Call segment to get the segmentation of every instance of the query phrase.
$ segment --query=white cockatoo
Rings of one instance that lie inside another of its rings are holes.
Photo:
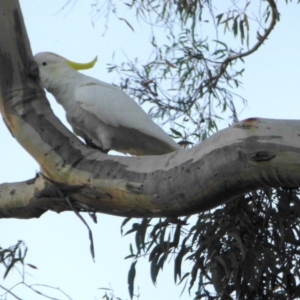
[[[83,74],[77,71],[92,68],[96,62],[96,57],[92,62],[85,64],[74,63],[56,54],[49,52],[43,52],[35,55],[34,58],[38,65],[39,69],[39,74],[42,86],[56,98],[57,102],[63,106],[66,112],[66,116],[73,129],[74,133],[83,138],[89,146],[96,148],[107,153],[110,149],[133,155],[160,155],[175,151],[181,147],[176,143],[144,112],[140,106],[119,88]]]

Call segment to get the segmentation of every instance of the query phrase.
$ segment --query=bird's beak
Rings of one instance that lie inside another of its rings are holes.
[[[66,61],[68,65],[72,68],[76,70],[82,70],[89,69],[93,67],[97,61],[97,55],[91,62],[85,63],[78,63],[67,60]]]

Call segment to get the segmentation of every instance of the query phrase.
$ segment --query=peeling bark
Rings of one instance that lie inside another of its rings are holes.
[[[248,119],[217,133],[192,149],[187,150],[183,149],[167,155],[142,157],[123,157],[106,155],[85,145],[67,129],[54,115],[37,80],[37,70],[33,60],[19,5],[16,0],[7,1],[0,0],[0,28],[6,28],[0,32],[0,110],[7,126],[13,135],[28,153],[34,157],[41,167],[41,175],[26,182],[0,184],[0,217],[29,218],[38,217],[49,209],[58,212],[71,210],[64,198],[68,196],[78,210],[105,213],[122,216],[141,217],[178,216],[192,214],[215,207],[251,190],[283,186],[288,188],[300,186],[300,121],[293,120]]]

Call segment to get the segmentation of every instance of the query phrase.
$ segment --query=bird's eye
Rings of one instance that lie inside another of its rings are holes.
[[[45,66],[48,64],[45,62],[43,62],[42,65]]]

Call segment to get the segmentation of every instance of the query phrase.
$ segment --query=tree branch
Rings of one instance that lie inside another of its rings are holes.
[[[77,211],[99,212],[128,217],[156,217],[165,216],[169,217],[187,215],[210,209],[226,202],[241,194],[252,190],[273,187],[290,187],[300,186],[300,170],[299,166],[300,156],[299,121],[250,119],[238,123],[234,126],[219,132],[192,149],[182,150],[163,156],[131,157],[109,156],[86,146],[62,125],[53,113],[42,89],[38,84],[36,79],[31,76],[34,65],[20,9],[17,0],[0,0],[0,10],[2,14],[0,21],[0,46],[0,110],[10,131],[27,152],[40,164],[43,176],[39,176],[30,181],[0,185],[0,217],[30,218],[39,216],[48,209],[59,212],[69,210],[65,197],[69,197]]]
[[[93,156],[89,155],[84,157],[75,165],[69,167],[69,177],[65,178],[63,183],[50,182],[40,176],[29,182],[6,184],[0,185],[0,217],[33,218],[50,209],[58,212],[71,210],[59,191],[63,191],[64,196],[68,195],[77,209],[81,211],[99,212],[122,216],[141,217],[178,216],[192,214],[215,207],[251,190],[283,186],[289,188],[300,186],[300,170],[299,166],[300,156],[299,121],[288,120],[249,119],[238,123],[231,127],[221,131],[192,149],[178,151],[171,154],[158,157],[122,157],[106,156],[94,150]],[[68,158],[64,157],[67,165]]]
[[[5,288],[4,286],[0,285],[0,288],[4,290],[5,292],[6,290],[6,293],[11,295],[12,296],[16,299],[20,300],[24,300],[21,298],[20,298],[16,295],[10,290]]]
[[[209,86],[214,87],[216,87],[219,80],[226,70],[228,65],[233,61],[250,55],[259,49],[259,48],[265,41],[275,26],[279,15],[276,4],[274,0],[267,0],[271,8],[272,13],[271,17],[271,21],[269,26],[265,31],[263,35],[258,34],[257,32],[257,42],[250,50],[234,55],[229,56],[221,63],[220,67],[219,72],[217,75],[213,76],[208,80],[209,84]]]

